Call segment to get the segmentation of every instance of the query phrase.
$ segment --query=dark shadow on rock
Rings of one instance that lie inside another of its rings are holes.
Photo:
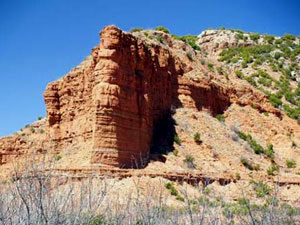
[[[153,155],[159,155],[166,154],[173,151],[174,149],[174,137],[176,134],[176,128],[175,130],[176,121],[173,119],[171,110],[168,111],[168,112],[156,121],[154,121],[154,123],[153,136],[150,150],[150,154]]]

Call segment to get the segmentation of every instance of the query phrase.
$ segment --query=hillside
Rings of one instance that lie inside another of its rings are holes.
[[[279,37],[226,29],[206,30],[199,35],[176,36],[171,34],[166,28],[160,27],[154,30],[134,29],[130,32],[125,32],[114,26],[107,26],[100,32],[100,44],[93,48],[91,54],[83,62],[57,81],[48,84],[44,96],[47,112],[47,117],[27,126],[11,136],[0,138],[0,179],[4,187],[10,178],[21,179],[23,174],[31,173],[33,168],[39,172],[51,171],[51,176],[61,179],[67,177],[71,182],[88,179],[91,174],[97,176],[97,182],[105,177],[116,182],[109,196],[113,197],[117,189],[121,189],[120,202],[127,198],[130,191],[135,189],[138,178],[143,192],[147,192],[147,187],[163,188],[163,196],[169,196],[168,206],[184,206],[187,200],[183,190],[188,190],[196,199],[204,194],[198,190],[209,190],[211,199],[222,198],[222,201],[234,204],[244,197],[259,205],[265,204],[274,193],[280,201],[300,208],[300,85],[300,38],[292,35],[286,35]],[[61,182],[59,188],[67,186],[70,182]],[[43,162],[43,166],[31,166]],[[174,184],[179,191],[174,191]]]

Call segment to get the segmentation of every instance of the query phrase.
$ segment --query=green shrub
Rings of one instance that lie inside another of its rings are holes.
[[[200,61],[201,65],[205,65],[206,63],[204,59],[201,59]]]
[[[225,120],[225,118],[223,114],[217,114],[216,117],[217,120],[221,122],[224,122]]]
[[[181,141],[179,137],[177,136],[179,135],[174,135],[174,142],[179,145],[181,145]]]
[[[184,42],[188,44],[195,50],[200,50],[200,48],[196,43],[196,42],[198,39],[198,37],[194,35],[190,35],[182,36],[172,35],[173,39],[178,40],[184,41]]]
[[[139,32],[143,30],[143,28],[135,27],[137,28],[133,28],[129,31],[132,33],[135,32]]]
[[[265,37],[265,41],[269,43],[267,44],[273,44],[273,42],[275,39],[275,37],[270,35],[266,35]]]
[[[286,91],[285,95],[284,95],[286,100],[291,103],[295,105],[297,104],[296,99],[295,101],[294,94],[290,91]]]
[[[293,140],[292,144],[292,148],[296,148],[297,146],[297,145]]]
[[[276,45],[278,45],[282,44],[282,40],[280,39],[276,39],[275,42]]]
[[[172,34],[173,35],[171,35],[174,40],[176,40],[185,41],[184,36],[180,36]]]
[[[286,163],[287,167],[290,168],[296,168],[297,167],[296,162],[296,161],[292,159],[293,160],[288,160],[287,158]]]
[[[244,77],[243,73],[239,70],[236,70],[234,71],[237,77],[241,79],[245,78]]]
[[[194,160],[196,159],[194,157],[190,155],[186,155],[184,161],[186,164],[188,168],[194,169],[195,167]]]
[[[63,158],[62,157],[61,155],[56,155],[55,158],[56,161],[58,161]]]
[[[240,162],[241,160],[241,162],[247,169],[252,170],[254,169],[252,163],[247,159],[243,157],[244,158],[241,158]]]
[[[157,41],[163,44],[164,42],[164,38],[160,35],[159,34],[156,38]]]
[[[221,67],[217,67],[217,70],[218,74],[223,75],[224,73],[223,68]]]
[[[276,52],[274,56],[274,57],[277,61],[282,55],[280,52]]]
[[[208,63],[207,65],[210,72],[211,70],[211,73],[214,69],[214,65],[212,63]]]
[[[35,133],[35,130],[32,126],[30,129],[31,133]]]
[[[254,151],[257,154],[264,154],[265,152],[264,148],[260,145],[253,139],[251,135],[243,133],[244,132],[238,131],[237,133],[240,138],[246,141],[247,141],[250,146]]]
[[[193,61],[193,57],[191,52],[187,52],[186,55],[190,61]]]
[[[277,165],[273,164],[267,169],[267,174],[271,176],[277,175],[275,174],[279,171],[279,167]]]
[[[251,137],[250,141],[248,141],[249,144],[252,149],[254,150],[255,154],[264,154],[265,152],[264,148],[260,145],[253,139]]]
[[[294,35],[290,34],[285,34],[281,39],[285,41],[294,41],[296,38]]]
[[[196,44],[196,42],[198,39],[198,37],[193,35],[186,35],[184,38],[185,42],[189,44],[194,50],[200,50],[199,46]]]
[[[171,182],[167,182],[166,184],[165,182],[165,188],[169,190],[171,195],[176,197],[176,199],[180,201],[184,201],[184,199],[179,193],[174,186],[175,185]]]
[[[240,131],[237,132],[237,133],[240,138],[246,141],[247,141],[250,136],[251,135],[248,135]]]
[[[259,171],[260,169],[260,165],[259,164],[255,164],[253,167],[253,168],[255,171]]]
[[[248,65],[244,60],[242,63],[242,68],[247,68],[248,66]]]
[[[36,119],[40,120],[44,118],[43,117],[40,116]]]
[[[250,35],[250,39],[254,41],[257,41],[260,37],[260,35],[255,33],[251,33]]]
[[[175,155],[173,156],[178,156],[179,152],[178,149],[174,149],[173,154]]]
[[[169,35],[170,31],[168,29],[162,26],[158,26],[154,29],[157,31],[161,31],[165,33],[168,33]]]
[[[98,215],[94,217],[89,220],[87,224],[82,224],[85,225],[107,225],[109,224],[108,221],[105,220],[104,216],[100,215]]]
[[[245,36],[241,33],[237,33],[235,36],[235,38],[239,40],[244,40],[245,42],[248,38],[249,37]]]
[[[255,181],[250,182],[252,183],[253,187],[257,197],[260,198],[262,198],[270,194],[271,194],[272,189],[266,184],[265,183],[261,181],[257,182]]]
[[[281,105],[282,105],[282,101],[274,94],[270,94],[269,97],[270,102],[273,106],[277,108]]]
[[[252,86],[257,87],[256,81],[254,80],[253,76],[246,76],[245,79],[246,81],[252,85]]]
[[[266,151],[265,149],[265,153],[270,159],[274,159],[274,154],[273,145],[271,144],[270,143],[267,147]]]
[[[264,78],[265,77],[261,77],[258,79],[258,83],[259,83],[267,87],[270,87],[272,83],[272,80]]]
[[[238,58],[232,58],[231,61],[231,63],[237,63],[238,62]]]
[[[195,142],[199,144],[200,143],[202,142],[200,138],[200,136],[199,132],[197,132],[193,135],[195,136],[193,137]]]

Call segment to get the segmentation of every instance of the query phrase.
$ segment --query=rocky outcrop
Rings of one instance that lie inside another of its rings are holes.
[[[153,131],[156,125],[169,111],[173,107],[193,107],[199,110],[206,109],[215,114],[221,113],[236,99],[240,99],[240,94],[234,90],[225,88],[207,79],[197,83],[184,75],[193,69],[195,62],[187,58],[185,53],[177,54],[176,44],[167,34],[168,46],[150,43],[129,33],[123,32],[112,25],[101,30],[101,44],[93,49],[91,57],[65,77],[48,85],[47,89],[44,95],[47,108],[48,128],[49,137],[61,148],[71,142],[92,140],[93,144],[91,164],[108,165],[120,167],[133,167],[138,166],[148,157],[153,136]]]
[[[45,128],[46,133],[41,138],[43,146],[47,146],[46,151],[53,152],[59,152],[70,146],[80,146],[83,142],[88,146],[92,146],[90,162],[93,166],[139,167],[147,163],[151,147],[156,138],[153,133],[171,111],[179,107],[192,108],[196,110],[206,110],[214,115],[223,113],[233,102],[242,105],[253,105],[259,110],[280,115],[280,112],[272,107],[265,96],[249,86],[236,85],[228,81],[224,82],[209,72],[206,66],[200,64],[200,55],[184,42],[174,40],[170,35],[157,31],[152,31],[150,39],[142,35],[124,32],[114,26],[107,26],[101,32],[101,43],[92,50],[92,54],[65,76],[47,86],[44,96],[47,112]],[[33,146],[25,144],[22,148],[22,137],[16,136],[0,140],[1,153],[0,151],[1,163],[7,162],[10,154],[25,154]],[[37,149],[46,149],[38,144]],[[158,42],[155,38],[160,37]]]
[[[230,48],[234,47],[247,46],[251,46],[259,44],[264,44],[264,42],[263,38],[260,38],[256,41],[250,39],[250,33],[239,33],[241,32],[237,30],[213,29],[203,31],[198,37],[198,39],[197,43],[200,47],[203,50],[212,55],[217,56],[221,50]],[[242,35],[244,37],[243,39],[239,38],[238,39],[238,35]]]

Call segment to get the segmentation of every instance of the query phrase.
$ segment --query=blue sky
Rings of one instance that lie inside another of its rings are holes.
[[[0,0],[0,132],[0,136],[8,135],[36,120],[38,116],[45,116],[45,108],[42,95],[48,83],[61,77],[82,61],[86,56],[90,54],[91,48],[99,43],[99,31],[106,25],[114,24],[126,31],[133,27],[151,28],[161,25],[168,27],[172,33],[179,35],[189,34],[199,34],[203,29],[222,27],[240,29],[248,31],[278,35],[289,33],[300,35],[300,1],[296,0],[209,0],[187,1],[152,0],[145,1],[139,0],[116,0],[110,1],[98,0]]]

